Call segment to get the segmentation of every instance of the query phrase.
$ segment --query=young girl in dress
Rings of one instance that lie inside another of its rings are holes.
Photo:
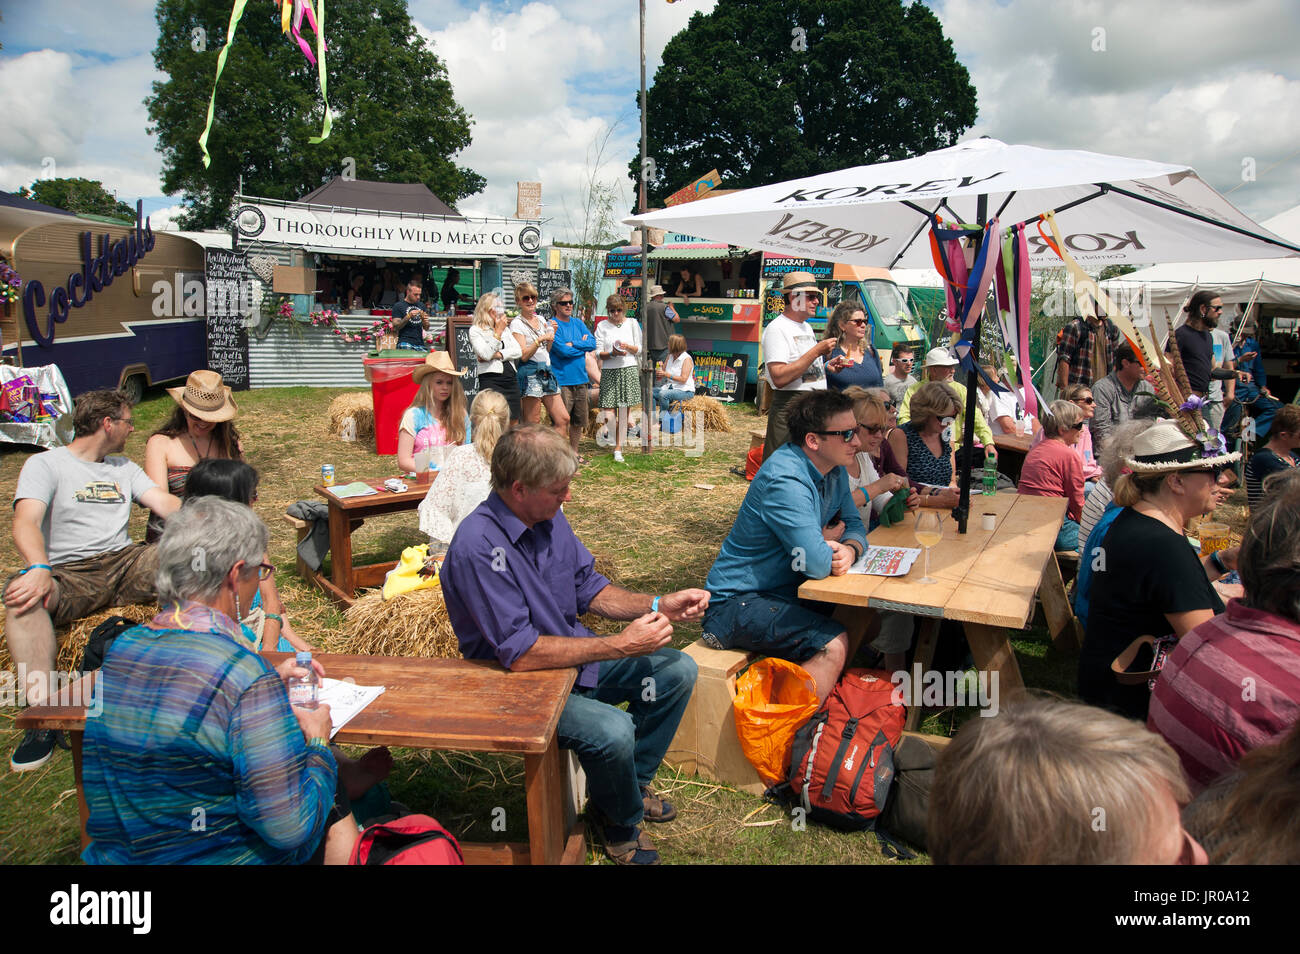
[[[412,376],[420,385],[410,407],[405,412],[399,425],[397,463],[402,472],[416,471],[415,454],[437,447],[462,444],[470,437],[470,427],[466,398],[459,378],[465,373],[455,369],[448,353],[439,351],[428,354],[423,366],[412,372]],[[431,462],[429,469],[437,469]]]

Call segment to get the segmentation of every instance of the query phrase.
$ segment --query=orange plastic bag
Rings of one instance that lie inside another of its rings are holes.
[[[819,709],[814,679],[797,663],[775,658],[764,658],[753,664],[738,678],[733,706],[737,735],[744,753],[765,783],[770,786],[785,780],[788,773],[794,735]]]

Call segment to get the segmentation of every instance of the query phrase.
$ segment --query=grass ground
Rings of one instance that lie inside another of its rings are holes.
[[[616,464],[608,451],[585,441],[581,452],[594,461],[577,474],[566,514],[578,534],[617,583],[632,590],[660,592],[701,585],[749,485],[728,470],[743,463],[751,429],[765,425],[750,405],[731,407],[732,434],[706,433],[702,456],[688,458],[679,450],[627,455],[627,465]],[[310,498],[322,463],[334,463],[339,482],[395,473],[394,458],[376,459],[371,446],[343,443],[328,432],[327,410],[338,389],[296,388],[246,392],[238,396],[241,412],[238,421],[249,461],[262,474],[256,509],[272,529],[271,552],[279,586],[298,632],[326,648],[342,617],[318,590],[303,585],[294,574],[294,534],[280,519],[287,505]],[[715,863],[876,863],[884,860],[870,834],[846,835],[813,826],[796,831],[778,809],[757,797],[664,768],[657,785],[682,812],[678,820],[651,832],[667,861]],[[491,830],[492,810],[504,807],[507,819],[524,818],[521,760],[502,756],[398,750],[390,785],[392,796],[418,811],[426,811],[472,841],[503,837]],[[70,863],[79,856],[77,813],[70,757],[59,752],[46,767],[19,775],[0,767],[0,864]],[[1076,656],[1054,651],[1040,622],[1012,640],[1028,685],[1073,695]],[[357,563],[393,559],[402,547],[424,542],[412,512],[371,520],[354,535]],[[125,452],[140,463],[146,438],[174,409],[171,399],[159,389],[135,408],[136,429]],[[10,500],[27,451],[0,450],[0,496]],[[974,713],[966,710],[931,714],[922,728],[946,736]],[[0,754],[7,758],[19,739],[12,722],[18,710],[0,707]],[[0,569],[6,576],[21,564],[8,532],[0,536]],[[681,648],[699,638],[698,624],[679,626],[673,642]],[[1240,502],[1235,498],[1226,516],[1240,530]],[[143,513],[132,519],[133,537],[143,537]],[[522,840],[521,832],[509,830],[509,840]]]

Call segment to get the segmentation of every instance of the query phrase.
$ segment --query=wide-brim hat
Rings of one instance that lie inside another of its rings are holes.
[[[817,285],[815,276],[811,273],[803,271],[791,271],[784,276],[782,288],[783,294],[787,294],[800,291],[822,293],[821,288]]]
[[[220,373],[208,370],[196,370],[189,375],[184,386],[166,389],[169,395],[183,408],[195,417],[208,422],[217,423],[231,420],[238,414],[238,408],[231,395],[233,389],[224,385]]]
[[[651,286],[649,293],[650,297],[662,296],[666,294],[665,290],[661,285],[655,284]]]
[[[934,367],[945,367],[956,366],[960,362],[945,348],[941,347],[937,347],[932,349],[927,353],[924,364],[925,368]]]
[[[1228,453],[1225,439],[1212,429],[1192,439],[1176,422],[1164,420],[1154,424],[1135,439],[1132,456],[1124,461],[1134,473],[1146,474],[1183,471],[1236,462],[1242,457],[1239,452]]]
[[[465,374],[465,370],[457,370],[454,366],[448,352],[440,351],[435,351],[428,354],[423,365],[412,371],[412,378],[418,383],[427,375],[434,372],[441,372],[458,378]]]

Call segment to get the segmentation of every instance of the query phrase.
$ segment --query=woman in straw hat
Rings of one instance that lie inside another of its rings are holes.
[[[428,354],[423,365],[412,371],[412,378],[420,385],[410,405],[404,413],[399,424],[397,462],[400,469],[406,472],[416,471],[415,454],[437,447],[463,444],[470,435],[470,425],[465,394],[460,379],[465,372],[454,368],[448,352],[436,351]],[[430,461],[429,469],[436,470],[437,465]]]
[[[192,467],[201,460],[216,458],[243,460],[243,449],[238,432],[233,424],[237,409],[229,386],[225,386],[219,373],[208,370],[196,370],[189,375],[183,387],[168,388],[167,392],[177,404],[172,416],[150,436],[146,444],[144,469],[150,479],[176,496],[183,498],[187,479]],[[161,535],[164,521],[151,514],[146,533],[146,542],[155,542]]]
[[[429,535],[431,552],[445,552],[460,521],[488,497],[491,490],[491,458],[497,442],[509,426],[509,408],[504,398],[496,391],[482,391],[477,394],[471,408],[473,443],[454,448],[448,455],[440,472],[418,509],[421,531]]]
[[[1201,561],[1184,535],[1187,522],[1214,509],[1218,474],[1241,455],[1227,452],[1221,437],[1190,437],[1175,421],[1159,421],[1134,439],[1132,454],[1114,486],[1114,502],[1123,509],[1089,555],[1093,572],[1086,636],[1079,663],[1079,696],[1093,704],[1108,707],[1132,718],[1145,719],[1150,698],[1148,679],[1136,675],[1158,668],[1149,637],[1180,636],[1223,611],[1224,604],[1211,582],[1235,567],[1236,550],[1223,551]]]

